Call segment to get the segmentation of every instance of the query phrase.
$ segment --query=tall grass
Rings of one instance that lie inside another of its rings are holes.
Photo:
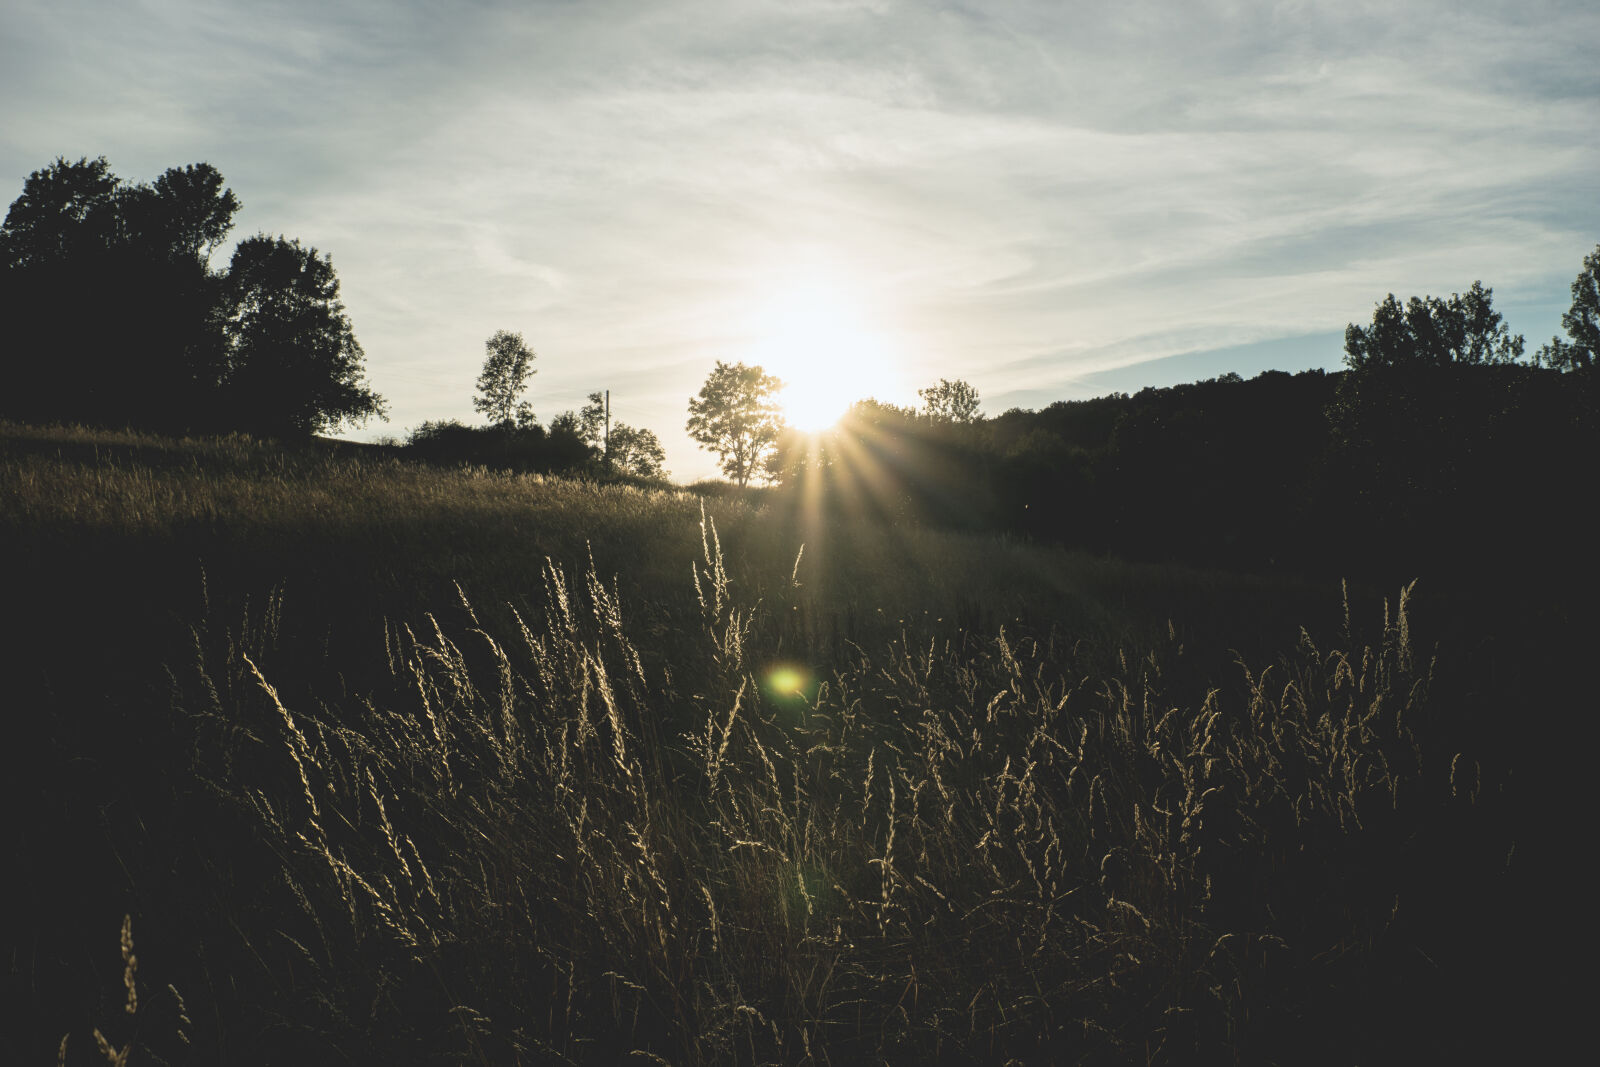
[[[1294,1051],[1299,1022],[1382,977],[1403,924],[1395,864],[1424,821],[1477,801],[1484,784],[1469,755],[1423,752],[1431,674],[1409,639],[1404,593],[1370,645],[1323,651],[1308,638],[1280,665],[1241,672],[1241,695],[1168,693],[1169,645],[1095,675],[1066,637],[1012,641],[1002,629],[976,646],[896,641],[798,685],[776,690],[768,678],[774,610],[742,602],[732,590],[711,522],[696,573],[702,611],[697,656],[656,673],[645,669],[616,592],[594,570],[572,578],[549,564],[541,613],[500,634],[469,625],[389,632],[391,684],[368,697],[287,704],[276,687],[272,633],[202,635],[174,698],[190,735],[194,777],[271,858],[268,875],[238,921],[258,982],[294,993],[274,1009],[311,1045],[404,1060],[427,1048],[446,1059],[613,1062],[633,1053],[672,1062],[943,1061],[1257,1058]],[[1328,893],[1355,871],[1366,882]]]
[[[370,641],[318,646],[318,591],[208,595],[158,625],[159,640],[125,634],[148,670],[101,708],[79,707],[59,676],[48,685],[36,788],[61,851],[109,846],[122,873],[103,863],[60,880],[116,880],[142,925],[139,981],[184,990],[184,1044],[141,1029],[131,1055],[208,1062],[916,1062],[1313,1062],[1461,1053],[1492,1036],[1480,1008],[1500,950],[1468,936],[1514,869],[1503,776],[1488,752],[1457,746],[1452,687],[1412,632],[1411,589],[1364,614],[1331,592],[1326,633],[1301,632],[1281,654],[1219,660],[1223,636],[1130,610],[1163,581],[1213,629],[1223,616],[1283,588],[917,531],[891,535],[836,520],[821,552],[747,504],[496,476],[384,467],[345,457],[286,460],[227,442],[186,476],[139,457],[99,467],[32,449],[0,466],[7,498],[29,502],[15,532],[91,522],[162,543],[206,507],[264,547],[293,527],[298,544],[337,545],[344,529],[395,537],[383,566],[453,535],[474,542],[473,522],[545,525],[562,551],[503,566],[516,588],[495,600],[494,570],[480,558],[443,599],[438,564],[419,560],[432,611],[342,609]],[[47,1056],[79,1015],[49,1011],[31,1040]],[[23,841],[24,871],[45,881],[50,845]],[[42,968],[14,955],[14,998]],[[642,577],[620,561],[631,544]]]

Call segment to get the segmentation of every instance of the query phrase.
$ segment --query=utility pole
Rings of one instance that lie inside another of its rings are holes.
[[[609,428],[610,420],[609,389],[605,389],[604,417],[605,421],[604,434],[604,459],[607,472],[611,470],[611,460],[609,448]]]

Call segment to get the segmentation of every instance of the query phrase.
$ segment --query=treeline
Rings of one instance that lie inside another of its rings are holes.
[[[771,461],[785,507],[856,506],[902,520],[1014,533],[1117,554],[1244,567],[1339,572],[1466,568],[1487,556],[1547,563],[1586,553],[1568,546],[1586,526],[1591,477],[1600,456],[1600,379],[1595,372],[1598,248],[1573,286],[1573,306],[1564,320],[1571,340],[1555,340],[1530,358],[1492,307],[1492,292],[1476,283],[1465,295],[1381,302],[1369,327],[1349,326],[1344,371],[1266,372],[1246,381],[1234,373],[1198,383],[1008,411],[993,418],[962,418],[867,401],[856,405],[834,433],[819,441],[785,434]]]

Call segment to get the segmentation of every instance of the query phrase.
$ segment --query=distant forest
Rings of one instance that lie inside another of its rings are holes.
[[[1561,557],[1569,565],[1591,565],[1582,543],[1594,492],[1588,483],[1600,454],[1600,394],[1593,374],[1567,375],[1540,366],[1515,364],[1362,372],[1265,372],[1248,381],[1231,375],[1187,385],[1053,404],[1039,411],[1015,410],[970,425],[942,424],[877,404],[858,404],[830,449],[811,451],[791,440],[783,477],[788,505],[798,509],[819,493],[898,518],[976,529],[997,529],[1125,556],[1320,573],[1469,566],[1485,556]]]
[[[1330,574],[1364,572],[1390,577],[1512,563],[1533,570],[1594,571],[1587,544],[1600,442],[1600,251],[1596,248],[1572,286],[1573,304],[1562,320],[1570,339],[1555,339],[1530,356],[1492,307],[1492,291],[1476,283],[1464,295],[1381,301],[1368,325],[1347,328],[1344,371],[1264,372],[1249,381],[1230,373],[1216,379],[963,420],[872,402],[857,404],[832,437],[819,445],[793,434],[783,438],[772,461],[791,508],[819,499],[844,500],[903,519],[1014,533],[1127,556]]]
[[[1466,567],[1487,554],[1592,569],[1585,533],[1600,442],[1600,252],[1584,260],[1559,337],[1530,355],[1492,307],[1492,291],[1475,282],[1465,294],[1381,301],[1368,325],[1347,328],[1344,371],[1266,372],[1248,381],[1232,374],[1192,384],[977,417],[975,391],[963,408],[918,411],[865,399],[821,439],[786,432],[765,458],[775,508],[847,507],[896,521],[995,531],[1137,557],[1328,572]],[[225,271],[209,264],[240,203],[208,164],[169,169],[151,185],[124,183],[101,160],[58,161],[31,176],[0,227],[0,311],[7,323],[0,416],[20,421],[305,438],[384,414],[384,400],[365,384],[364,356],[342,304],[331,262],[296,240],[258,235],[239,243]],[[621,426],[601,436],[597,393],[584,412],[560,415],[546,431],[528,414],[480,428],[429,422],[410,435],[409,454],[438,462],[593,473],[618,428],[636,456],[619,470],[658,477],[662,457],[653,433]]]

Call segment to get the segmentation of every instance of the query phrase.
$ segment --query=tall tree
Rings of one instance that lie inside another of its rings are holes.
[[[728,364],[718,361],[698,395],[689,400],[688,434],[703,447],[719,456],[721,469],[742,487],[759,470],[778,439],[782,423],[775,397],[783,386],[781,380],[758,367],[740,363]]]
[[[477,383],[478,396],[473,398],[474,409],[487,416],[493,424],[504,427],[529,427],[536,421],[531,405],[520,398],[527,388],[528,380],[536,371],[531,365],[536,355],[526,344],[521,334],[500,329],[486,341],[486,358]]]
[[[225,332],[226,315],[219,312],[227,297],[223,276],[210,269],[210,255],[229,232],[240,202],[216,169],[205,163],[169,168],[150,185],[125,185],[118,196],[123,240],[116,295],[106,294],[104,307],[115,310],[141,388],[131,391],[139,421],[167,428],[227,429],[218,401],[227,376],[228,341]]]
[[[211,427],[224,348],[216,309],[222,292],[204,257],[227,232],[239,202],[216,170],[205,163],[167,170],[152,186],[118,180],[103,157],[74,163],[61,159],[30,176],[0,227],[0,286],[8,345],[18,355],[5,408],[20,416],[174,428]]]
[[[1572,303],[1561,322],[1571,341],[1555,338],[1541,349],[1538,358],[1543,365],[1564,371],[1591,371],[1600,361],[1600,244],[1583,260],[1583,267],[1571,287]]]
[[[146,233],[149,241],[168,255],[208,263],[211,255],[228,233],[240,204],[235,194],[224,186],[223,176],[208,163],[169,168],[150,186],[134,186],[134,195],[139,209],[137,223]]]
[[[918,390],[918,394],[923,402],[923,414],[934,422],[968,424],[977,420],[979,408],[979,392],[969,383],[961,379],[954,380],[941,378],[936,385]]]
[[[71,164],[62,157],[26,178],[22,194],[12,203],[0,231],[0,263],[9,268],[37,266],[80,258],[87,253],[102,253],[115,244],[119,232],[118,199],[122,185],[103,156],[91,161],[85,158]]]
[[[101,159],[59,160],[30,176],[0,227],[0,317],[7,325],[0,347],[9,387],[0,394],[0,412],[23,418],[200,430],[245,429],[277,434],[308,434],[383,413],[383,400],[362,383],[364,356],[338,298],[338,280],[328,259],[296,242],[259,236],[239,244],[226,273],[213,270],[208,259],[228,233],[240,203],[216,169],[205,163],[170,168],[149,185],[122,182]]]
[[[285,436],[304,436],[336,429],[346,421],[358,424],[373,416],[386,419],[385,401],[364,384],[364,355],[339,297],[339,281],[329,258],[292,240],[258,235],[238,244],[226,278],[229,345],[227,391],[235,424],[255,432]]]

